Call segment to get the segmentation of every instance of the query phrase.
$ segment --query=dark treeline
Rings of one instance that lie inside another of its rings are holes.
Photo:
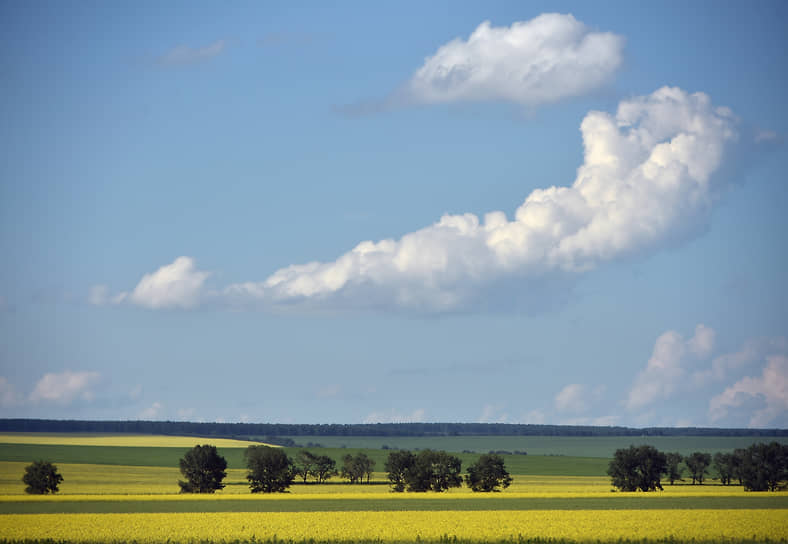
[[[737,429],[692,427],[680,428],[661,427],[641,428],[489,423],[387,423],[365,424],[281,424],[259,423],[204,423],[173,421],[101,421],[22,419],[0,419],[0,432],[41,432],[126,433],[199,436],[204,437],[227,437],[257,439],[265,437],[300,436],[372,436],[387,437],[486,436],[572,436],[576,437],[607,436],[653,436],[778,437],[788,436],[788,429]]]

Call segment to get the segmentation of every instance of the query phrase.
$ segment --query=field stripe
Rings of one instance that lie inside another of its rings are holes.
[[[155,513],[262,512],[334,512],[343,511],[366,512],[401,511],[439,511],[444,510],[467,511],[520,510],[659,510],[784,509],[788,513],[788,496],[771,494],[742,497],[632,497],[612,499],[607,497],[561,498],[522,498],[492,497],[459,499],[455,498],[359,499],[321,498],[277,500],[238,500],[226,499],[218,500],[207,498],[203,500],[143,500],[123,501],[89,500],[67,501],[64,496],[57,500],[7,501],[0,502],[0,515],[15,514],[96,513]]]

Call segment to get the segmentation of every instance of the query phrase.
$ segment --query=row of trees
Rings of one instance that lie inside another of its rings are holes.
[[[311,476],[318,484],[340,473],[336,468],[336,462],[328,456],[319,456],[305,450],[300,451],[293,462],[282,449],[256,445],[247,447],[245,457],[248,471],[247,476],[252,493],[284,492],[298,476],[306,483]],[[414,454],[408,451],[391,451],[385,465],[392,490],[398,492],[406,491],[421,492],[432,490],[438,492],[462,485],[461,460],[443,451],[424,450]],[[227,462],[212,445],[198,445],[188,451],[178,464],[186,480],[178,482],[182,493],[212,493],[226,486],[222,483],[226,475]],[[508,487],[513,480],[505,468],[503,458],[496,454],[484,454],[466,470],[465,482],[472,490],[488,492]],[[364,453],[360,452],[355,455],[345,455],[342,460],[341,476],[353,483],[369,483],[376,462]]]
[[[612,485],[622,491],[649,491],[662,490],[661,479],[666,476],[671,485],[678,481],[683,481],[683,473],[685,466],[694,484],[702,485],[712,463],[721,483],[729,486],[735,478],[747,491],[776,491],[788,477],[788,446],[774,442],[755,444],[745,449],[738,449],[731,453],[717,453],[712,457],[709,453],[695,452],[685,457],[676,452],[664,453],[649,445],[634,446],[616,451],[608,469]]]

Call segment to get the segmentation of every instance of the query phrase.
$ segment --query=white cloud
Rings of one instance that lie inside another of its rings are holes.
[[[421,422],[425,422],[425,409],[418,408],[409,414],[403,414],[392,410],[388,412],[373,412],[369,414],[364,418],[363,423],[398,423]]]
[[[182,44],[173,48],[157,59],[159,63],[165,65],[177,65],[190,64],[208,60],[217,56],[225,50],[227,43],[223,40],[218,40],[206,46],[194,48]]]
[[[536,410],[532,410],[523,415],[521,419],[522,423],[527,424],[544,424],[546,421],[546,416],[544,412],[538,409]]]
[[[89,291],[88,300],[89,303],[96,306],[103,306],[108,304],[112,304],[114,305],[122,303],[127,298],[128,293],[124,292],[118,293],[114,295],[110,295],[110,291],[108,286],[103,284],[92,286]]]
[[[712,329],[702,324],[698,324],[696,327],[694,336],[687,343],[688,348],[696,357],[703,358],[709,356],[714,346],[715,336],[715,331]]]
[[[712,398],[709,404],[709,415],[713,421],[718,421],[727,416],[730,410],[742,406],[746,401],[754,398],[763,402],[764,407],[755,411],[751,415],[749,423],[750,427],[763,427],[776,423],[781,426],[786,425],[788,412],[788,357],[784,355],[772,355],[767,358],[767,364],[760,377],[745,377],[726,389],[720,394]]]
[[[480,24],[467,40],[455,39],[441,46],[413,75],[399,94],[391,98],[391,102],[420,103],[442,103],[462,101],[481,101],[500,100],[529,105],[548,103],[589,92],[608,82],[622,63],[624,38],[608,32],[595,32],[571,15],[550,13],[541,15],[529,21],[515,22],[509,27],[493,27],[488,20]]]
[[[5,407],[13,406],[19,404],[21,400],[20,397],[13,386],[4,376],[0,376],[0,406]]]
[[[173,263],[161,267],[153,273],[144,275],[138,284],[128,297],[122,297],[134,304],[153,309],[170,308],[191,308],[197,306],[200,300],[204,283],[211,273],[197,270],[194,260],[189,257],[182,256],[177,258]]]
[[[158,401],[151,404],[152,405],[145,409],[139,414],[139,418],[145,420],[151,420],[156,418],[164,406]]]
[[[482,412],[478,420],[479,423],[503,423],[508,422],[509,417],[502,405],[492,404],[487,404],[483,406]]]
[[[581,384],[568,384],[557,393],[554,400],[555,407],[558,412],[565,413],[582,413],[586,412],[596,403],[602,398],[605,390],[604,386],[598,386],[592,389],[588,386]]]
[[[705,93],[690,94],[680,89],[664,87],[649,95],[621,101],[616,114],[591,111],[580,124],[586,154],[573,185],[533,190],[510,221],[504,212],[493,211],[480,218],[473,214],[444,215],[437,223],[394,240],[364,241],[333,262],[314,262],[282,268],[263,281],[229,285],[222,293],[234,303],[261,302],[265,305],[343,308],[394,308],[430,312],[454,310],[483,302],[485,290],[506,280],[517,280],[524,291],[544,278],[581,273],[607,261],[655,249],[690,237],[706,222],[719,187],[713,175],[720,167],[730,144],[736,139],[734,116],[726,108],[715,108]]]
[[[693,376],[695,383],[701,385],[711,381],[717,381],[724,380],[730,373],[763,361],[767,354],[788,351],[788,339],[780,337],[774,338],[760,338],[748,340],[738,351],[717,356],[712,361],[711,367],[697,371]]]
[[[562,389],[555,397],[555,407],[560,412],[581,412],[587,409],[585,398],[585,386],[578,384],[569,384]]]
[[[34,402],[45,401],[67,404],[76,399],[88,401],[92,400],[93,396],[91,389],[97,382],[99,378],[99,374],[95,372],[76,372],[66,371],[60,374],[52,373],[47,373],[38,381],[30,395],[30,400]]]
[[[686,341],[680,334],[674,331],[668,331],[662,334],[656,341],[652,355],[647,364],[645,369],[639,373],[626,401],[627,409],[638,410],[658,400],[671,397],[683,382],[688,372],[689,354],[698,357],[707,357],[713,348],[714,338],[714,330],[699,323],[696,327],[694,336]]]

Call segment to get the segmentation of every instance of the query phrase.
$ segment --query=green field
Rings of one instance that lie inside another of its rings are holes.
[[[676,451],[684,455],[697,451],[713,453],[720,451],[732,451],[737,448],[745,448],[757,442],[777,442],[788,444],[788,437],[730,437],[654,436],[575,437],[561,436],[456,436],[434,437],[354,437],[332,436],[289,436],[298,444],[305,445],[310,442],[331,448],[352,448],[379,449],[383,447],[414,450],[430,448],[454,452],[471,451],[479,453],[485,453],[491,450],[524,451],[529,455],[560,455],[576,457],[597,457],[611,459],[616,449],[643,444],[652,445],[661,451],[670,452]]]

